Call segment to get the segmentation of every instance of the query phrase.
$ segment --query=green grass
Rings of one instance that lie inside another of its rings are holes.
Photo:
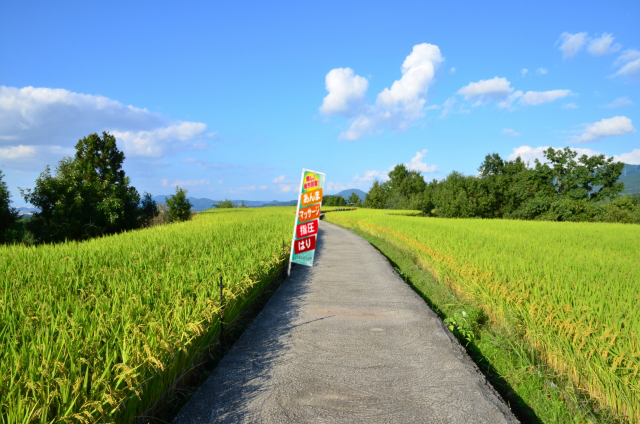
[[[544,406],[550,391],[562,386],[557,399],[566,403],[569,416],[574,415],[581,421],[610,421],[612,411],[622,420],[636,421],[639,413],[638,380],[640,319],[634,311],[638,302],[639,268],[635,265],[640,239],[640,229],[635,226],[616,224],[526,222],[499,220],[454,220],[387,215],[387,211],[360,210],[347,213],[328,214],[324,219],[386,241],[415,259],[421,268],[436,276],[437,281],[474,309],[447,310],[442,300],[432,302],[457,322],[452,327],[461,337],[465,331],[480,335],[469,344],[471,352],[484,341],[492,341],[479,352],[500,375],[511,376],[506,381],[520,398],[545,422],[566,422],[567,415],[547,416],[544,410],[559,411],[554,407]],[[534,374],[549,375],[546,370],[553,370],[548,390],[541,390],[535,378],[520,388],[518,381],[527,381]],[[513,368],[523,370],[519,373],[500,368],[503,362],[514,363]],[[543,406],[532,406],[540,392]],[[483,334],[481,329],[488,326],[494,336]],[[493,353],[488,350],[491,344],[500,347]],[[518,361],[528,356],[531,363]],[[585,403],[585,393],[591,399]]]
[[[68,421],[79,422],[109,421],[127,422],[153,404],[200,351],[215,340],[219,331],[220,302],[217,283],[221,275],[225,284],[224,321],[232,320],[280,269],[287,257],[295,210],[289,207],[210,211],[197,214],[193,221],[151,228],[79,243],[75,242],[34,247],[0,246],[0,423]]]

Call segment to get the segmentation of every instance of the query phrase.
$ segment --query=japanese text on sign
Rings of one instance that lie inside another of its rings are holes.
[[[318,204],[313,206],[302,209],[300,209],[298,213],[299,221],[300,222],[302,222],[319,218],[321,209],[321,205]]]
[[[311,266],[313,265],[314,255],[319,228],[319,223],[325,178],[325,174],[303,169],[300,187],[299,197],[293,236],[290,263],[296,263]]]

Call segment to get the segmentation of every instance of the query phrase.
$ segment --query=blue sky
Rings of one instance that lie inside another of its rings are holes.
[[[486,5],[470,2],[233,2],[24,2],[5,3],[0,19],[0,165],[16,205],[23,205],[17,187],[30,188],[47,163],[54,168],[62,157],[72,155],[76,141],[92,132],[110,131],[126,154],[125,170],[140,193],[170,194],[176,184],[189,190],[189,195],[214,199],[294,200],[302,167],[326,173],[329,194],[347,188],[368,190],[374,178],[384,179],[389,169],[400,162],[423,173],[426,179],[442,178],[454,170],[474,175],[486,154],[496,152],[506,159],[520,155],[532,162],[546,146],[569,147],[588,154],[602,153],[628,163],[640,164],[640,24],[640,2],[536,2]]]

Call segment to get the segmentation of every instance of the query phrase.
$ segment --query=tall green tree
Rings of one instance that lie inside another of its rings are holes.
[[[387,200],[387,194],[385,188],[378,179],[375,179],[369,191],[365,197],[365,207],[376,209],[380,209],[384,208]]]
[[[361,202],[361,200],[359,196],[354,192],[353,191],[349,197],[348,202],[351,205],[360,206]]]
[[[606,158],[603,154],[592,156],[582,155],[576,160],[578,153],[567,147],[559,150],[549,148],[543,152],[549,163],[542,163],[536,159],[535,164],[535,170],[541,179],[554,188],[557,195],[566,196],[575,200],[588,200],[596,202],[615,198],[624,188],[624,184],[618,181],[624,167],[623,163],[614,161],[613,158]]]
[[[172,222],[176,222],[190,220],[192,215],[191,210],[192,206],[186,195],[188,191],[185,189],[180,188],[176,186],[176,193],[167,198],[165,197],[168,213]]]
[[[35,189],[20,190],[24,199],[39,209],[29,221],[27,226],[38,242],[56,242],[66,240],[79,240],[140,227],[140,197],[136,189],[132,186],[122,167],[125,156],[117,147],[115,137],[104,131],[101,137],[95,133],[77,141],[75,158],[63,158],[58,165],[53,176],[48,165],[36,181]]]
[[[11,196],[7,185],[4,181],[2,172],[0,169],[0,243],[8,242],[8,232],[15,224],[19,218],[19,214],[17,210],[11,206]]]

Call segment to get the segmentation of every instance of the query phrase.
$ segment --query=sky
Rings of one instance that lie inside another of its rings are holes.
[[[640,164],[640,2],[543,1],[533,2],[351,2],[141,1],[139,2],[5,2],[0,15],[0,166],[16,207],[25,205],[18,188],[33,188],[36,179],[48,164],[53,171],[62,157],[73,156],[76,141],[92,133],[110,132],[125,155],[124,169],[138,191],[167,196],[180,186],[197,198],[244,200],[295,200],[303,168],[326,173],[326,194],[349,188],[368,190],[375,178],[384,181],[389,170],[399,163],[422,173],[427,181],[445,178],[452,170],[473,176],[487,154],[497,153],[507,160],[519,156],[533,164],[546,147],[569,147],[581,154],[602,154],[630,164]]]

